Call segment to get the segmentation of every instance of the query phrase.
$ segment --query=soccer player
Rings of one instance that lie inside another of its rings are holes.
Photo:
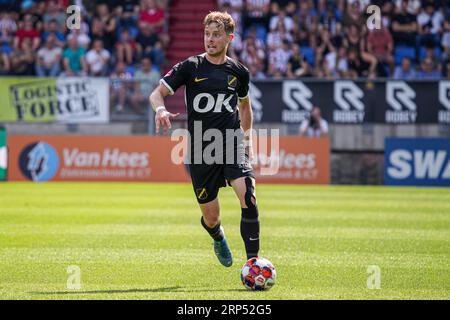
[[[219,188],[225,187],[227,183],[232,186],[240,202],[242,215],[240,228],[248,259],[258,256],[259,246],[259,217],[255,194],[255,180],[250,162],[251,156],[251,133],[253,119],[249,92],[249,70],[237,61],[226,56],[227,49],[234,37],[235,22],[228,13],[212,12],[204,18],[204,41],[205,53],[191,57],[175,65],[160,81],[159,85],[150,96],[150,101],[155,113],[156,132],[162,127],[166,131],[171,128],[171,119],[179,115],[168,112],[164,105],[164,97],[173,94],[180,86],[185,85],[185,97],[188,119],[188,129],[190,137],[191,162],[189,166],[194,191],[202,213],[201,224],[213,239],[215,253],[221,264],[227,267],[232,265],[233,260],[220,219],[220,209],[218,197]],[[228,129],[236,130],[242,132],[241,139],[233,139],[231,152],[229,145],[230,139],[222,138],[227,145],[223,153],[224,162],[208,164],[202,159],[200,163],[194,161],[196,157],[195,145],[200,141],[202,152],[209,144],[201,139],[208,129],[217,129],[225,136]],[[200,137],[194,128],[201,122]],[[232,152],[235,157],[233,162],[228,161]]]

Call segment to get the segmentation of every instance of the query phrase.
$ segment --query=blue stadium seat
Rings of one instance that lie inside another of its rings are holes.
[[[315,54],[313,48],[306,46],[304,46],[300,48],[301,55],[302,54],[309,65],[314,66],[315,64]]]
[[[416,56],[415,47],[399,46],[395,48],[395,54],[394,52],[395,58],[395,63],[396,65],[400,65],[403,58],[406,57],[410,58],[414,63]]]
[[[425,58],[426,54],[427,47],[420,47],[419,56],[421,61],[422,60]],[[436,58],[440,58],[442,53],[441,49],[439,47],[435,47],[434,50],[434,57]]]

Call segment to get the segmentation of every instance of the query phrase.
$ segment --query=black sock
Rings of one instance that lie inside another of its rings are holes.
[[[249,208],[242,208],[242,214],[240,230],[241,230],[241,235],[244,242],[247,256],[247,260],[248,259],[258,256],[259,248],[259,233],[260,229],[258,209],[256,205]]]
[[[204,221],[203,217],[201,217],[201,223],[202,225],[212,238],[216,241],[221,241],[224,237],[224,235],[222,230],[220,227],[221,225],[219,221],[218,224],[212,228],[208,227]]]

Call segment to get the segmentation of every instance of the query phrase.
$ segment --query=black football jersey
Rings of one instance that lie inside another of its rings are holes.
[[[240,63],[230,58],[223,64],[217,65],[209,62],[204,54],[191,57],[177,64],[161,79],[161,83],[165,85],[172,95],[179,87],[185,85],[185,100],[188,118],[188,129],[191,135],[193,135],[194,121],[201,121],[203,132],[208,129],[213,128],[218,129],[223,132],[227,129],[236,129],[240,128],[240,123],[239,114],[237,108],[239,99],[247,97],[249,89],[249,72],[247,68]]]

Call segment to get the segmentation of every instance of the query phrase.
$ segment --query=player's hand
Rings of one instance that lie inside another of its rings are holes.
[[[164,131],[164,135],[165,133],[166,135],[171,127],[171,123],[170,119],[176,117],[180,114],[178,113],[174,114],[169,112],[164,108],[159,108],[155,115],[156,133],[158,134],[160,130],[160,127],[162,127]]]

